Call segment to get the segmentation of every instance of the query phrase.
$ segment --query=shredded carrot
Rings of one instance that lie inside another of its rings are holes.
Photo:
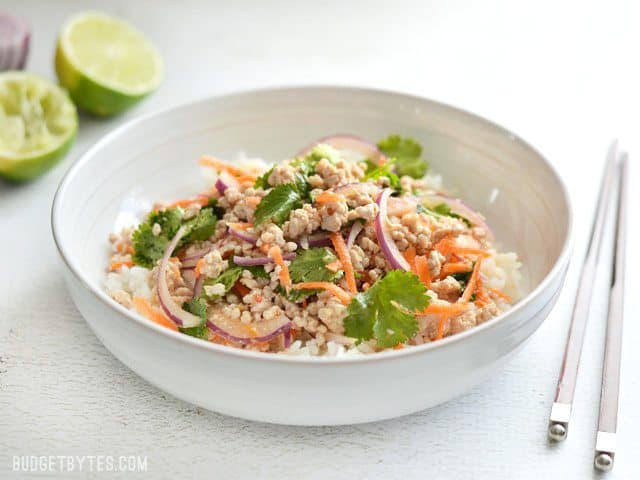
[[[416,258],[416,251],[415,247],[411,246],[405,250],[402,254],[405,259],[408,263],[411,268],[411,272],[417,273],[415,262]]]
[[[251,291],[250,289],[238,281],[239,282],[236,282],[233,288],[234,292],[243,297],[250,293]]]
[[[112,261],[109,267],[109,271],[113,272],[114,271],[118,270],[124,266],[128,267],[132,267],[134,265],[132,260],[128,260],[124,261]]]
[[[291,280],[288,268],[284,261],[280,247],[274,246],[269,249],[269,255],[280,268],[279,277],[281,284],[287,289],[291,287]]]
[[[196,276],[196,277],[200,277],[201,273],[201,271],[205,263],[205,259],[203,258],[201,258],[196,264],[195,269],[194,267],[194,272]]]
[[[162,312],[154,308],[146,298],[142,297],[134,297],[133,301],[137,311],[142,315],[146,317],[150,320],[160,325],[175,331],[178,331],[177,325]]]
[[[332,283],[328,282],[304,282],[296,284],[291,287],[296,290],[307,289],[322,289],[327,291],[331,293],[337,297],[344,305],[348,305],[351,301],[352,298],[350,294],[336,285]]]
[[[459,302],[469,302],[469,301],[474,292],[475,293],[479,277],[482,262],[482,258],[478,258],[475,264],[471,275],[467,285],[462,295],[459,300]]]
[[[433,303],[428,306],[422,311],[417,314],[422,315],[435,315],[444,316],[448,318],[455,316],[465,311],[469,308],[467,304],[453,303],[444,304],[440,303],[436,304]]]
[[[234,229],[239,230],[246,230],[253,227],[253,223],[236,222],[238,223],[227,223],[228,226]]]
[[[314,202],[318,205],[323,205],[327,203],[334,202],[344,201],[345,200],[343,196],[334,192],[326,191],[315,197]]]
[[[495,295],[501,298],[507,302],[512,304],[513,300],[512,297],[511,297],[507,294],[496,288],[490,288],[489,291]]]
[[[254,175],[248,174],[236,177],[236,180],[241,184],[253,184],[257,179],[258,178]]]
[[[444,238],[438,242],[435,248],[442,254],[446,257],[450,256],[454,254],[459,255],[476,255],[480,257],[486,257],[490,256],[490,253],[484,250],[477,248],[463,247],[457,244],[455,240],[450,238]]]
[[[269,249],[270,249],[270,245],[266,244],[264,244],[259,247],[259,249],[264,253],[268,253]]]
[[[392,348],[395,350],[400,350],[404,348],[405,347],[404,344],[400,343],[396,345]]]
[[[443,316],[439,318],[435,340],[439,340],[443,338],[444,334],[445,325],[448,318]]]
[[[470,272],[472,267],[468,263],[462,262],[452,263],[454,262],[450,262],[443,265],[441,271],[440,278],[444,278],[450,275],[457,273]]]
[[[426,255],[421,256],[417,256],[415,259],[415,266],[416,272],[419,278],[424,284],[428,289],[431,284],[431,275]]]
[[[199,161],[200,165],[206,166],[215,169],[219,171],[225,171],[234,177],[239,178],[246,177],[250,177],[257,178],[253,174],[246,169],[229,164],[223,161],[210,156],[202,156]]]
[[[350,254],[347,248],[343,237],[340,232],[334,232],[330,234],[331,240],[341,262],[345,273],[345,277],[349,291],[353,293],[357,293],[357,289],[354,271]]]

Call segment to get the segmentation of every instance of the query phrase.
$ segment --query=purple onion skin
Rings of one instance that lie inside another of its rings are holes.
[[[227,184],[219,178],[218,178],[215,183],[215,187],[217,191],[218,191],[220,195],[224,195],[224,192],[229,188]]]
[[[236,265],[243,266],[259,266],[274,263],[274,260],[270,257],[246,257],[234,256],[233,261]],[[296,254],[292,252],[283,254],[283,259],[289,261],[295,259]]]
[[[231,228],[228,229],[230,235],[241,240],[249,243],[255,245],[257,241],[257,239],[251,235],[243,231],[241,231]]]
[[[387,188],[380,194],[376,202],[379,207],[379,212],[375,221],[375,230],[377,238],[384,255],[394,269],[399,269],[409,271],[410,267],[393,242],[393,239],[387,236],[383,221],[386,221],[386,205],[388,198],[391,194],[391,190]]]
[[[272,332],[264,336],[256,337],[241,337],[235,336],[227,332],[216,325],[212,321],[207,321],[208,328],[223,338],[229,341],[245,345],[247,344],[268,342],[281,334],[285,334],[285,347],[288,348],[287,341],[287,336],[290,343],[291,326],[291,322],[288,323],[278,328]]]

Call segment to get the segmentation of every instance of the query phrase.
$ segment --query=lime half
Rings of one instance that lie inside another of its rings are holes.
[[[163,78],[163,63],[157,50],[141,33],[122,20],[100,13],[89,12],[74,16],[64,25],[58,40],[55,62],[56,70],[60,82],[69,92],[71,97],[78,107],[96,115],[106,116],[121,112],[149,94],[157,88]]]
[[[34,75],[21,72],[0,73],[0,176],[11,180],[22,181],[31,179],[43,173],[54,165],[72,145],[78,126],[78,119],[75,107],[62,89],[45,79]]]

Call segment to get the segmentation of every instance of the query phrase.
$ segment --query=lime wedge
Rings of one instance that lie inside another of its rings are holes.
[[[74,140],[78,125],[76,108],[62,89],[47,80],[37,76],[21,72],[0,73],[0,176],[11,180],[22,181],[31,179],[41,174],[53,166],[71,146]]]
[[[100,13],[89,12],[74,16],[64,25],[58,40],[55,61],[56,71],[60,82],[69,92],[71,97],[78,107],[96,115],[105,116],[121,112],[152,92],[157,88],[163,78],[163,63],[157,50],[141,33],[125,22],[117,18]]]

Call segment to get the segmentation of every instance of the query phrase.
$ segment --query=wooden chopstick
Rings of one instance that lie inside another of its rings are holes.
[[[592,295],[598,257],[600,253],[605,224],[607,210],[611,200],[612,190],[618,175],[617,162],[618,154],[617,143],[615,140],[609,148],[592,230],[580,277],[564,354],[554,400],[549,419],[548,436],[555,441],[563,441],[567,436],[580,359],[589,311],[589,305]]]
[[[628,177],[627,178],[628,160],[627,153],[622,153],[619,167],[619,184],[615,233],[613,261],[613,268],[610,288],[602,379],[599,417],[594,458],[594,467],[605,472],[613,467],[616,445],[616,438],[620,376],[620,370],[624,305],[624,287],[626,244],[626,220]]]

